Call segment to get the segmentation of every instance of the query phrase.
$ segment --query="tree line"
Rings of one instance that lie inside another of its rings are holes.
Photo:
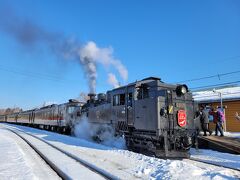
[[[0,115],[4,115],[8,114],[17,113],[22,111],[22,109],[18,107],[16,107],[12,108],[0,109]]]

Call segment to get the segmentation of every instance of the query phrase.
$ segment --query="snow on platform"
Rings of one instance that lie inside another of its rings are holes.
[[[50,132],[21,126],[5,124],[1,124],[0,127],[5,126],[12,126],[10,127],[26,131],[39,137],[61,148],[78,156],[82,159],[87,161],[105,170],[122,179],[185,179],[240,179],[240,172],[220,167],[211,166],[201,163],[194,163],[189,161],[173,160],[165,160],[147,156],[125,150],[99,144],[74,137],[71,137]],[[238,155],[232,155],[213,151],[203,150],[197,151],[191,150],[192,156],[204,159],[219,161],[219,163],[232,163],[233,166],[239,166],[240,156]],[[0,143],[2,148],[5,147],[4,152],[1,148],[1,153],[4,154],[10,145],[8,144],[6,139],[0,139]],[[14,171],[9,165],[6,169],[0,169],[0,175],[5,171],[9,172]],[[31,179],[32,176],[30,172],[21,174],[27,177],[24,179]],[[21,165],[21,158],[19,162],[15,165],[14,169]],[[25,170],[29,168],[29,164],[25,162]],[[21,147],[15,147],[20,151],[21,151]],[[16,163],[19,159],[14,158]],[[18,177],[21,179],[22,175]],[[0,128],[0,134],[2,131]]]
[[[240,138],[240,132],[224,132],[224,136],[235,138]]]

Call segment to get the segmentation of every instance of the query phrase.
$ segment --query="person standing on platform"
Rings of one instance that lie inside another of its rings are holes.
[[[240,117],[237,111],[235,115],[236,120],[240,120]]]
[[[209,110],[209,114],[212,115],[213,115],[213,122],[216,124],[215,129],[215,136],[218,136],[218,131],[220,132],[221,136],[224,136],[223,131],[223,127],[222,129],[223,125],[222,126],[223,122],[223,117],[222,119],[221,114],[219,111],[218,112],[216,108],[212,108],[210,112]]]
[[[201,104],[199,113],[200,117],[200,120],[203,132],[204,132],[204,135],[202,136],[207,136],[207,132],[209,132],[210,137],[212,133],[211,129],[210,131],[209,128],[209,120],[208,115],[206,111],[204,111],[204,106],[202,105]]]

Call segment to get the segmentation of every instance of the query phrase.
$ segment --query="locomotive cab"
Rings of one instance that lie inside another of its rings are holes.
[[[136,149],[145,149],[153,151],[157,155],[163,157],[188,157],[188,149],[192,146],[195,136],[194,107],[192,96],[186,85],[172,85],[164,83],[159,78],[147,78],[138,82],[133,86],[125,88],[126,90],[131,89],[132,91],[127,93],[126,119],[128,126],[131,130],[131,135],[127,140],[128,146],[132,146]]]

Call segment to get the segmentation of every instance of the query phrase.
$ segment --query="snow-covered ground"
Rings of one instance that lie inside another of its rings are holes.
[[[230,137],[236,138],[240,138],[240,132],[224,132],[224,135]]]
[[[224,132],[224,136],[235,138],[240,138],[240,132]],[[204,132],[202,131],[201,130],[199,134],[201,135],[204,135]],[[213,136],[215,133],[215,131],[212,131]]]
[[[5,124],[0,124],[0,154],[13,153],[13,155],[1,156],[0,159],[0,179],[9,179],[12,173],[12,179],[31,179],[37,175],[31,170],[32,164],[30,160],[26,160],[25,156],[26,156],[25,150],[20,146],[14,146],[15,141],[12,137],[4,135],[7,131],[3,129],[5,126],[25,131],[35,135],[69,152],[78,156],[82,159],[91,163],[122,179],[202,179],[240,179],[240,172],[220,167],[213,166],[200,163],[196,163],[189,160],[167,160],[150,157],[140,154],[131,152],[127,150],[114,148],[110,146],[103,145],[74,137],[71,137],[50,132],[21,126]],[[191,151],[192,157],[210,161],[216,161],[221,164],[225,164],[227,163],[233,167],[240,168],[240,155],[234,155],[207,150],[201,150],[197,151],[193,149]],[[8,161],[8,166],[4,165]],[[15,171],[19,168],[19,172]]]
[[[238,155],[227,153],[221,153],[216,151],[204,149],[195,150],[197,149],[191,149],[191,156],[192,158],[201,160],[205,162],[210,162],[214,164],[220,165],[224,165],[226,167],[236,168],[240,170],[240,155]]]
[[[0,155],[1,153],[0,160],[0,178],[1,180],[6,179],[21,179],[25,180],[29,179],[59,179],[56,173],[52,171],[46,163],[38,156],[36,154],[28,145],[24,144],[22,140],[12,133],[4,129],[0,128]]]

